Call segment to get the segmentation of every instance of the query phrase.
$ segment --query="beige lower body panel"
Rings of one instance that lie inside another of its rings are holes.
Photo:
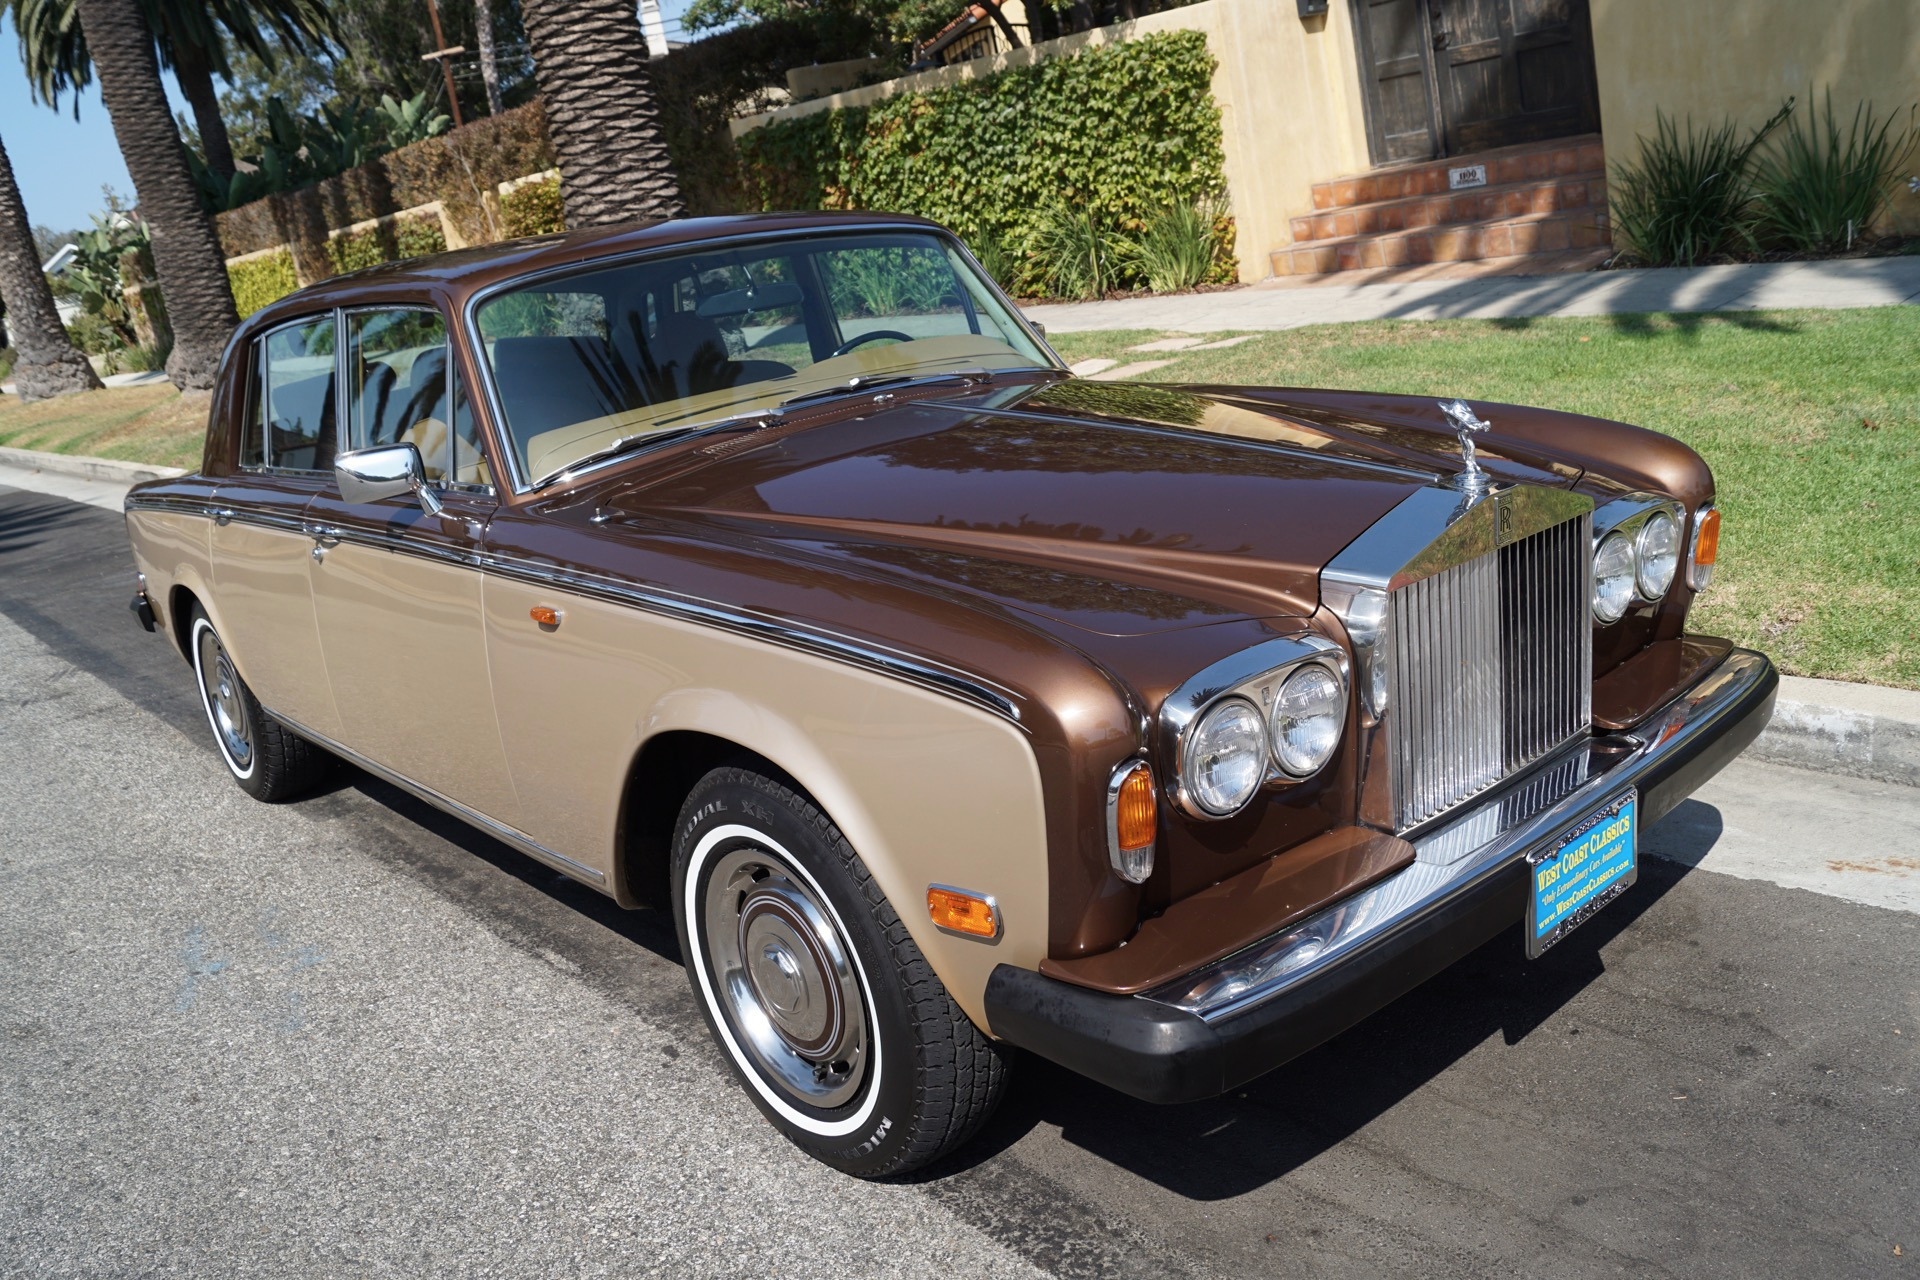
[[[697,624],[489,576],[485,588],[488,652],[499,718],[521,810],[519,826],[534,842],[607,874],[610,889],[621,892],[615,836],[630,768],[644,743],[663,732],[696,731],[734,742],[769,759],[801,784],[847,836],[928,960],[963,1009],[984,1028],[984,986],[997,963],[1036,968],[1047,945],[1048,869],[1040,777],[1028,739],[1014,724],[983,710],[877,673]],[[1003,934],[992,942],[946,934],[931,925],[924,900],[932,882],[994,896],[1002,910]],[[528,617],[535,604],[561,609],[559,627],[545,630]]]

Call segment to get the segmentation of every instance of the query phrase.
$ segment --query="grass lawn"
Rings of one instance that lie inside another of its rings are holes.
[[[131,387],[116,387],[24,405],[15,395],[0,395],[0,445],[56,453],[86,455],[191,469],[200,465],[210,400],[206,395],[182,397],[169,382]]]
[[[1158,332],[1062,333],[1050,337],[1065,359],[1173,360],[1141,377],[1149,380],[1323,386],[1530,403],[1627,421],[1675,435],[1702,453],[1714,470],[1725,523],[1716,582],[1694,607],[1694,627],[1767,652],[1789,673],[1920,688],[1920,306],[1863,310],[1481,321],[1392,321],[1319,326],[1257,336],[1231,348],[1181,353],[1129,353],[1128,347],[1167,336]]]
[[[1269,334],[1213,351],[1129,353],[1129,347],[1166,336],[1157,332],[1056,333],[1051,340],[1066,359],[1171,360],[1149,380],[1331,386],[1538,404],[1629,421],[1673,434],[1700,450],[1715,470],[1725,522],[1718,577],[1693,613],[1696,627],[1762,649],[1792,673],[1920,688],[1920,307],[1867,310],[1483,321],[1391,321],[1319,326]],[[208,402],[159,386],[112,389],[28,406],[0,395],[0,445],[197,467]]]

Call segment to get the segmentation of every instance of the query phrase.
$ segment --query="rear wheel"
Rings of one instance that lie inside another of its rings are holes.
[[[729,767],[706,775],[683,806],[674,848],[673,897],[680,941],[695,991],[717,1042],[760,1109],[791,1141],[822,1161],[855,1176],[877,1177],[908,1172],[959,1146],[983,1124],[1005,1089],[1006,1067],[1000,1052],[957,1007],[842,834],[809,800],[776,779]]]
[[[242,789],[263,802],[282,802],[309,793],[325,779],[329,758],[324,751],[291,732],[263,710],[239,674],[205,611],[196,603],[189,620],[189,648],[204,707],[219,754]]]

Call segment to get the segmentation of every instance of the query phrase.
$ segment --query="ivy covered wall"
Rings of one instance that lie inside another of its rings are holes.
[[[1220,194],[1225,186],[1221,116],[1210,87],[1216,63],[1200,30],[1174,30],[1080,52],[921,93],[903,93],[868,106],[828,110],[767,124],[737,138],[750,197],[760,209],[862,209],[917,214],[950,226],[983,257],[1017,261],[1028,252],[1049,212],[1064,203],[1121,232],[1138,231],[1154,211]],[[1220,275],[1232,280],[1236,269],[1229,254]]]

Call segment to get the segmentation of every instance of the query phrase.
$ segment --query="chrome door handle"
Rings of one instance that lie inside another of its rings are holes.
[[[237,513],[233,509],[227,508],[219,508],[211,512],[217,526],[224,527],[231,523],[235,518]]]
[[[337,527],[319,524],[303,525],[303,532],[314,539],[315,544],[310,553],[312,558],[316,563],[322,561],[327,551],[339,544],[345,532]]]

